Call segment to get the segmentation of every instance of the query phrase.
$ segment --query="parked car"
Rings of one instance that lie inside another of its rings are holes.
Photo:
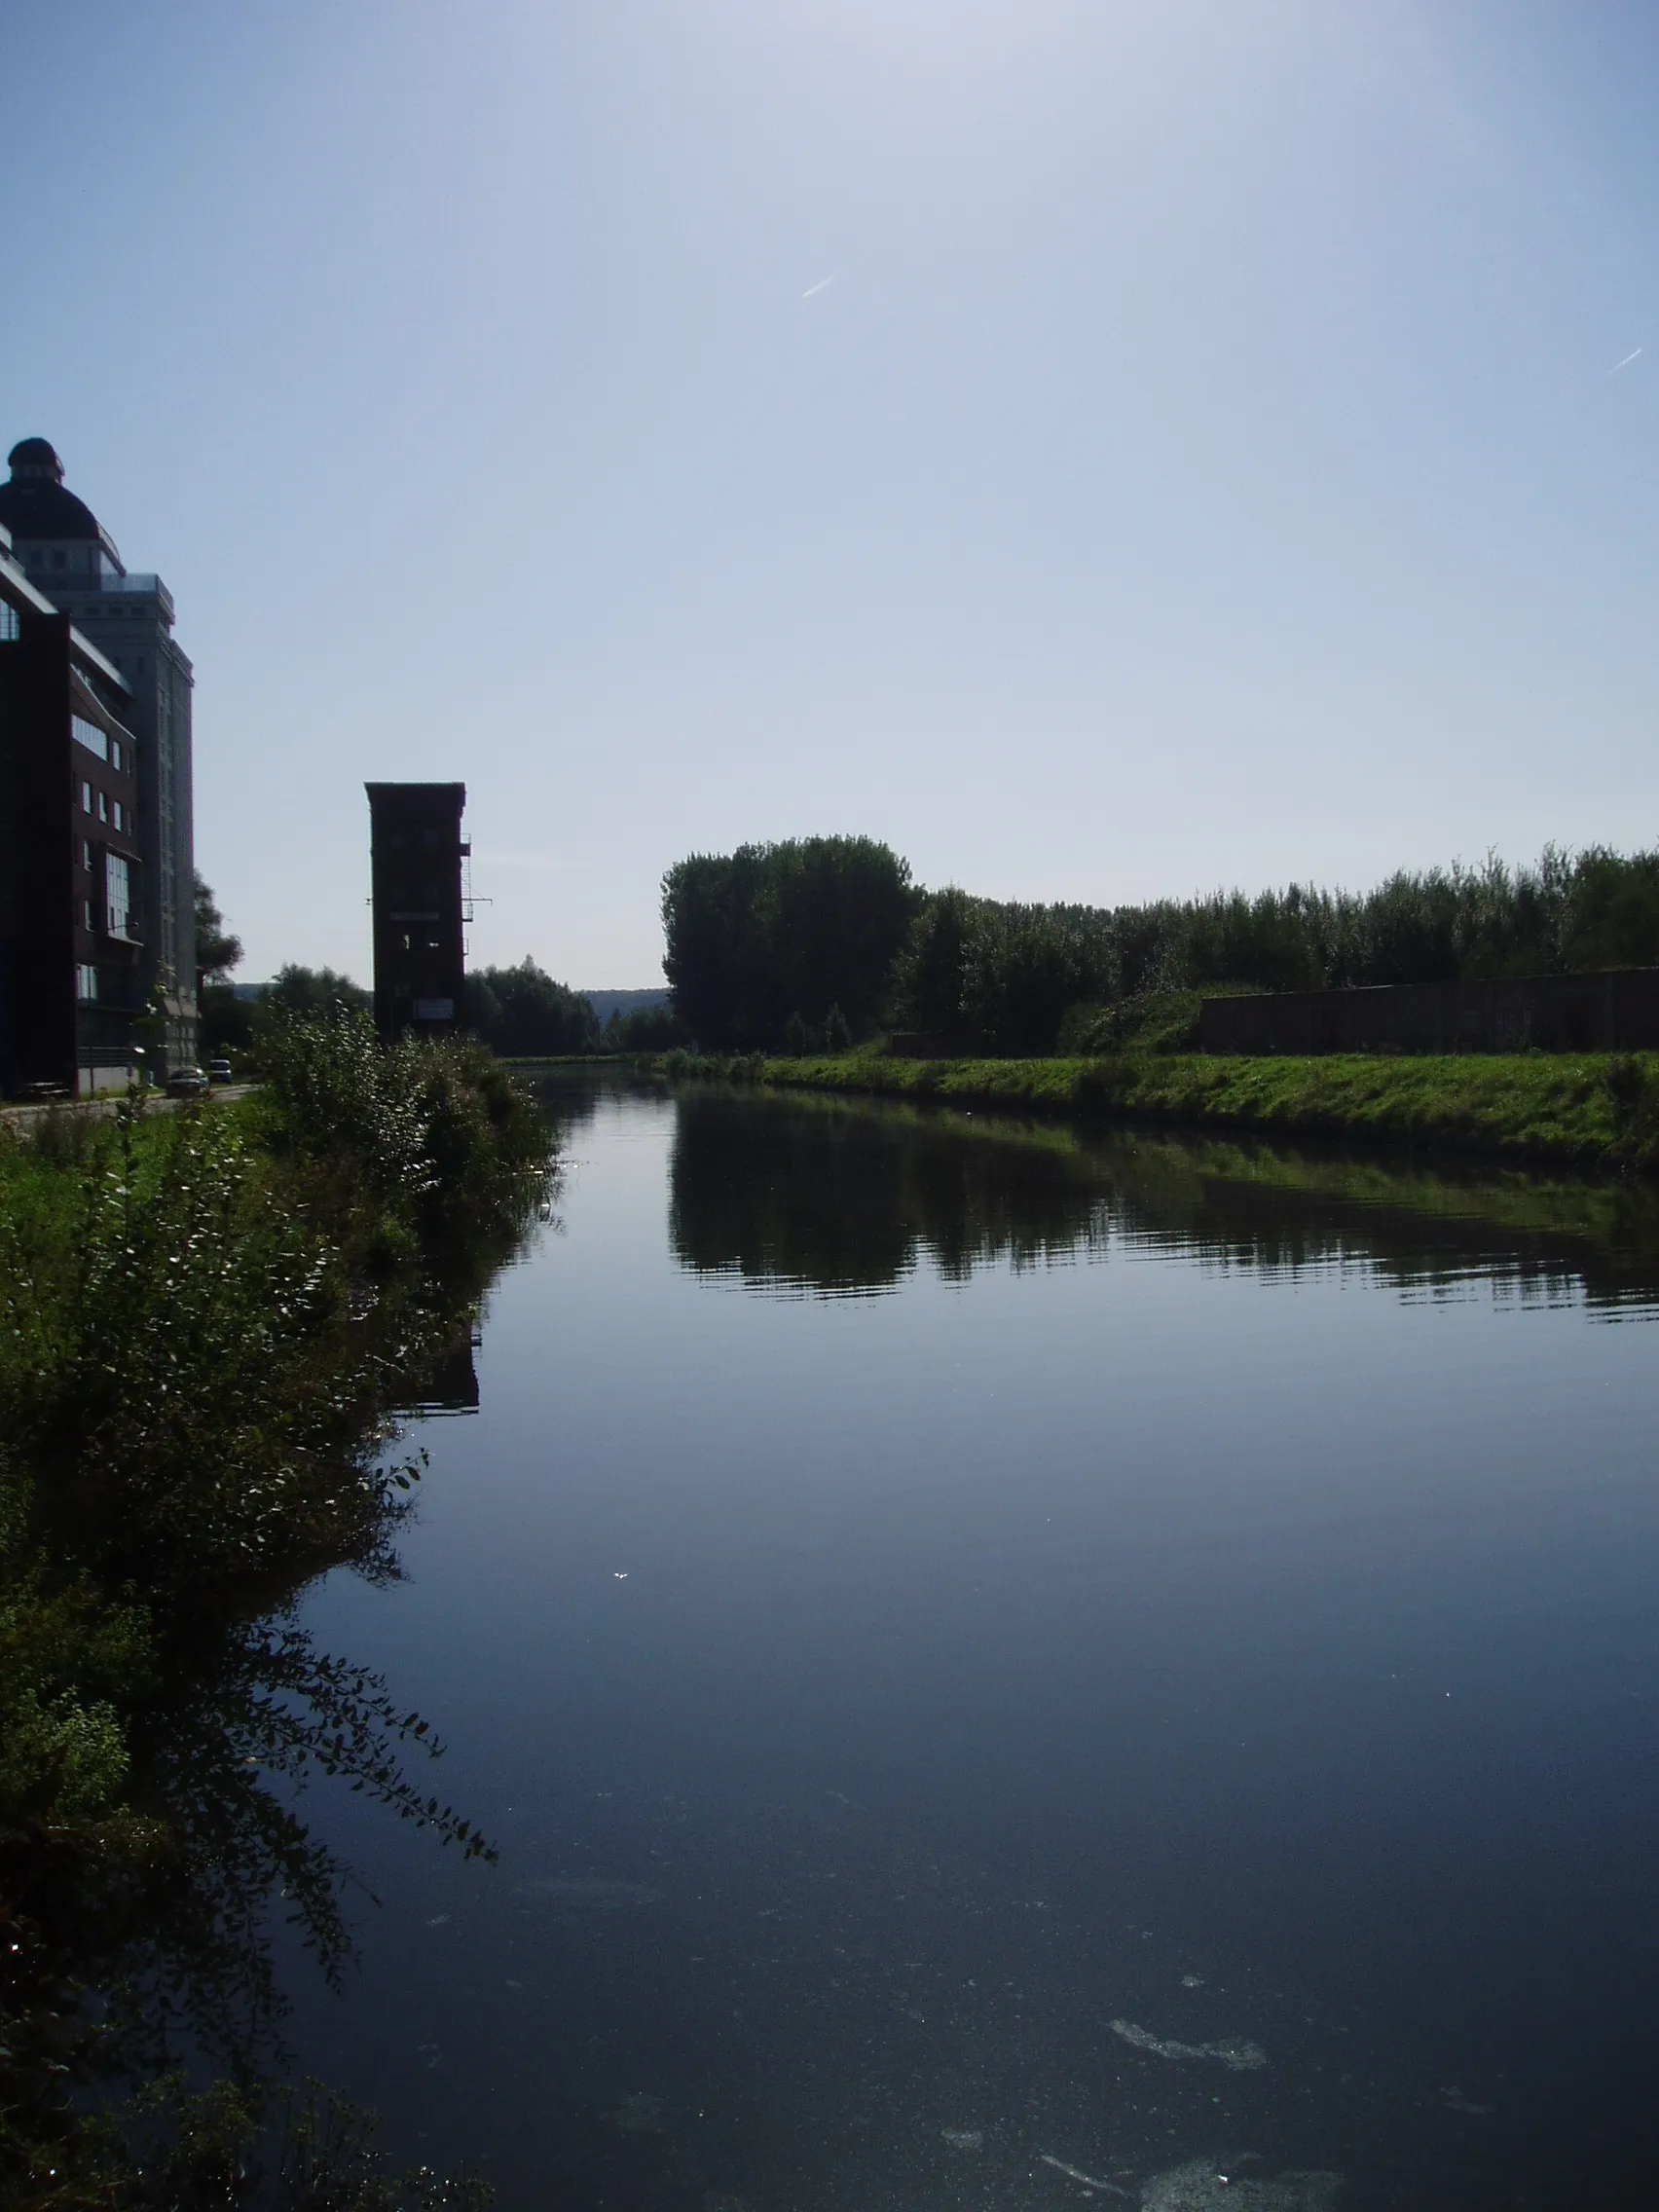
[[[208,1089],[208,1079],[200,1066],[186,1064],[173,1069],[168,1075],[166,1088],[170,1096],[200,1095]]]
[[[226,1057],[216,1057],[209,1060],[207,1071],[207,1078],[209,1085],[229,1085],[234,1080],[231,1062]]]

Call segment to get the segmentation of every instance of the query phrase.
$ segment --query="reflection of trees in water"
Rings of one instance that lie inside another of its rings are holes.
[[[1111,1176],[1115,1222],[1122,1232],[1185,1249],[1220,1264],[1277,1273],[1349,1263],[1403,1292],[1454,1296],[1475,1279],[1527,1300],[1581,1296],[1592,1309],[1628,1309],[1659,1302],[1659,1193],[1644,1185],[1605,1178],[1541,1177],[1451,1161],[1431,1163],[1198,1139],[1118,1137],[1088,1147]]]
[[[687,1091],[680,1096],[671,1166],[670,1237],[678,1259],[697,1272],[740,1272],[745,1279],[806,1284],[830,1292],[889,1287],[911,1269],[916,1235],[903,1186],[902,1152],[878,1121],[864,1115],[807,1117],[756,1103]]]
[[[383,1678],[346,1660],[319,1652],[307,1633],[284,1621],[265,1621],[231,1634],[178,1695],[149,1714],[139,1745],[140,1772],[177,1841],[161,1899],[163,1917],[144,1938],[154,1949],[158,1995],[177,2000],[193,2039],[241,2066],[250,2062],[280,2012],[265,1934],[270,1907],[276,1899],[332,1984],[349,1959],[351,1947],[340,1905],[345,1871],[300,1817],[293,1798],[314,1775],[332,1776],[476,1856],[488,1847],[451,1808],[422,1794],[404,1762],[413,1753],[440,1751],[427,1722],[394,1703]]]
[[[556,1132],[556,1151],[563,1154],[569,1134],[587,1125],[627,1092],[631,1081],[613,1068],[569,1068],[528,1072],[526,1079],[543,1114]]]
[[[1023,1265],[1071,1249],[1089,1233],[1101,1195],[1060,1147],[986,1142],[960,1117],[925,1120],[876,1111],[803,1111],[795,1104],[691,1092],[681,1096],[671,1169],[670,1235],[678,1259],[696,1271],[842,1294],[889,1288],[912,1270],[922,1252],[946,1275],[966,1275],[976,1263],[1004,1256]]]
[[[311,1831],[293,1800],[311,1776],[331,1775],[475,1856],[493,1856],[481,1835],[433,1795],[423,1795],[405,1761],[439,1749],[425,1721],[397,1706],[379,1676],[317,1650],[309,1636],[284,1619],[235,1625],[180,1656],[133,1733],[133,1787],[121,1832],[106,1849],[85,1834],[8,1831],[0,1843],[0,1939],[6,2046],[0,2056],[0,2098],[20,2162],[0,2158],[20,2192],[51,2176],[55,2158],[67,2178],[97,2183],[97,2203],[150,2203],[125,2159],[79,2125],[67,2092],[97,2081],[129,2089],[185,2061],[209,2061],[237,2088],[244,2124],[234,2176],[203,2201],[232,2205],[258,2201],[262,2071],[281,2061],[282,1996],[275,1976],[268,1931],[277,1909],[332,1984],[352,1953],[341,1901],[348,1871]],[[356,2128],[348,2128],[335,2162],[369,2194],[326,2198],[340,2207],[375,2203],[384,2182]],[[167,2172],[179,2167],[177,2115],[159,2154]],[[84,2196],[42,2190],[30,2202],[80,2204]]]
[[[924,1260],[953,1279],[991,1260],[1021,1266],[1119,1244],[1184,1251],[1209,1264],[1273,1273],[1352,1263],[1403,1290],[1452,1292],[1475,1276],[1528,1298],[1582,1294],[1594,1308],[1659,1300],[1659,1195],[1639,1184],[1539,1178],[1453,1163],[1433,1165],[1054,1123],[1029,1123],[878,1102],[688,1089],[680,1094],[671,1172],[670,1237],[678,1260],[692,1271],[836,1295],[889,1289]]]

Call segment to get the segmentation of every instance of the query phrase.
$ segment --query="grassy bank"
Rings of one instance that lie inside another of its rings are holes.
[[[240,1103],[152,1118],[135,1106],[112,1124],[67,1114],[0,1140],[0,2201],[22,2208],[117,2207],[256,2200],[254,2144],[269,2116],[255,2083],[277,2005],[260,1932],[278,1894],[326,1967],[348,1950],[335,1869],[292,1811],[287,1788],[311,1768],[337,1774],[472,1853],[483,1847],[465,1821],[413,1785],[400,1762],[431,1752],[431,1731],[370,1675],[314,1649],[284,1612],[308,1575],[341,1563],[383,1576],[419,1464],[387,1453],[388,1415],[468,1322],[484,1281],[535,1202],[549,1144],[545,1126],[486,1052],[465,1046],[381,1047],[365,1020],[295,1019],[272,1037],[264,1088]],[[157,2071],[157,1997],[238,2086],[205,2105],[156,2100],[136,2131],[97,2114],[99,2083],[139,2083]],[[420,2197],[387,2192],[371,2156],[348,2146],[335,2204],[377,2208]],[[214,2160],[242,2179],[216,2194]]]
[[[1140,1053],[1095,1058],[911,1060],[863,1052],[821,1057],[719,1060],[672,1054],[652,1065],[671,1076],[706,1074],[787,1087],[1111,1117],[1123,1120],[1419,1146],[1582,1166],[1659,1169],[1659,1055],[1505,1055],[1259,1057]]]

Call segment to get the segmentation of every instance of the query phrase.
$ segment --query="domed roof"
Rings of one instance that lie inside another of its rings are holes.
[[[16,474],[34,476],[50,473],[55,480],[60,482],[64,473],[62,463],[48,440],[40,437],[28,437],[15,445],[8,457],[8,463]]]
[[[0,520],[16,539],[99,539],[101,533],[96,519],[83,501],[62,486],[63,465],[48,440],[29,436],[14,446],[8,458],[13,472],[9,481],[0,485]]]

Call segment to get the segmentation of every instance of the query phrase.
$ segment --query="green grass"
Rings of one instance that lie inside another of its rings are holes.
[[[611,1066],[619,1064],[631,1064],[638,1055],[627,1051],[601,1051],[500,1056],[500,1065],[514,1071],[534,1071],[546,1068],[571,1066]]]
[[[909,1060],[859,1052],[835,1056],[720,1061],[674,1056],[653,1064],[665,1073],[722,1075],[775,1086],[1110,1117],[1114,1119],[1427,1147],[1585,1166],[1659,1168],[1659,1055],[1563,1054],[1311,1057],[1130,1053],[1102,1058]]]

